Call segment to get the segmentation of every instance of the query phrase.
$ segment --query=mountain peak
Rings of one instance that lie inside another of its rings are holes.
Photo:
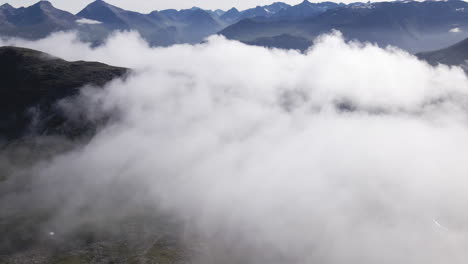
[[[95,1],[86,6],[85,9],[92,8],[118,8],[102,0],[95,0]]]
[[[226,13],[229,12],[239,12],[239,10],[237,8],[233,7],[226,12]]]
[[[48,1],[40,1],[34,5],[32,6],[39,6],[41,8],[54,8],[54,6]]]
[[[221,19],[230,23],[234,22],[235,21],[239,18],[241,14],[237,8],[233,7],[220,16]]]
[[[299,4],[297,5],[300,6],[310,6],[313,4],[307,0],[305,0]]]
[[[103,6],[108,7],[112,7],[112,5],[103,0],[95,0],[95,1],[90,4],[90,5]]]
[[[268,9],[268,11],[275,13],[276,13],[284,9],[291,7],[292,6],[283,2],[275,2],[269,5],[264,6],[264,8]]]
[[[7,3],[6,3],[2,5],[1,4],[0,9],[16,9],[14,7]]]
[[[44,11],[53,12],[57,11],[61,11],[63,10],[56,9],[51,2],[47,1],[40,1],[35,4],[27,8],[38,9]]]
[[[96,1],[92,2],[92,4],[96,4],[109,5],[108,3],[102,0],[94,0]]]
[[[114,6],[102,0],[96,0],[88,5],[82,10],[77,14],[77,16],[89,19],[100,21],[105,23],[116,24],[124,24],[126,23],[119,18],[118,14],[124,10]]]
[[[290,5],[283,2],[275,2],[269,5],[270,6],[290,6]]]

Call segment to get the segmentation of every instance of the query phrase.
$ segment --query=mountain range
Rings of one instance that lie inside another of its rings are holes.
[[[54,32],[74,30],[78,32],[81,39],[99,46],[112,31],[135,30],[153,46],[167,46],[179,43],[198,43],[211,34],[220,34],[230,39],[238,40],[249,44],[281,48],[306,49],[318,35],[329,32],[334,29],[341,31],[346,38],[376,43],[382,46],[393,45],[412,52],[418,52],[439,49],[466,38],[468,29],[468,3],[460,0],[436,1],[400,1],[390,2],[339,4],[332,2],[311,3],[306,0],[300,4],[292,6],[286,3],[278,2],[241,11],[235,8],[226,11],[220,10],[205,10],[196,7],[180,10],[171,9],[151,12],[146,14],[125,10],[107,3],[101,0],[97,0],[76,14],[57,9],[49,2],[42,1],[28,7],[15,8],[8,4],[0,6],[0,36],[33,39],[43,38]]]
[[[268,6],[249,9],[241,12],[234,9],[227,12],[220,10],[205,10],[195,7],[190,9],[180,10],[171,9],[151,12],[146,14],[125,10],[107,3],[101,0],[96,0],[75,15],[65,11],[55,8],[50,2],[42,1],[28,7],[15,8],[8,4],[0,6],[0,35],[6,37],[19,37],[29,39],[36,39],[43,38],[54,32],[74,30],[78,32],[81,38],[94,44],[99,45],[108,35],[117,30],[121,31],[132,30],[138,31],[152,46],[166,46],[179,43],[198,43],[208,36],[216,33],[229,25],[242,19],[256,17],[264,15],[269,16],[290,6],[282,3],[276,3]]]
[[[392,45],[413,52],[432,50],[444,47],[461,40],[467,37],[468,25],[468,3],[460,0],[451,0],[447,1],[434,1],[416,2],[410,1],[367,3],[358,3],[331,8],[319,14],[300,19],[270,17],[270,18],[261,17],[243,20],[224,29],[220,33],[228,38],[250,43],[263,43],[267,40],[271,41],[273,46],[281,46],[280,44],[276,45],[275,38],[282,35],[282,42],[287,37],[293,42],[311,41],[320,34],[327,33],[334,29],[341,31],[346,39],[353,39],[361,41],[377,43],[381,46]]]

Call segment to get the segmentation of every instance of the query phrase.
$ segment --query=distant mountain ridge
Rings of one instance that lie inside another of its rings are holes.
[[[116,30],[136,30],[153,46],[166,46],[179,43],[198,43],[208,36],[217,33],[226,27],[241,20],[260,17],[284,19],[290,17],[295,18],[318,14],[339,5],[329,2],[313,4],[306,1],[301,4],[294,6],[281,2],[276,2],[269,5],[259,6],[241,11],[234,8],[226,11],[220,10],[205,10],[196,7],[180,10],[171,9],[156,11],[145,14],[126,10],[112,5],[102,0],[95,0],[75,15],[55,8],[50,2],[41,1],[32,6],[23,8],[15,8],[7,4],[0,7],[0,35],[5,36],[33,39],[43,38],[53,32],[75,30],[79,32],[82,39],[98,45],[112,32]],[[20,21],[30,21],[28,26]],[[302,6],[307,6],[307,10],[303,10]]]
[[[273,16],[276,18],[287,19],[301,19],[315,16],[325,12],[328,10],[333,9],[340,7],[345,7],[346,5],[342,3],[328,2],[312,3],[307,0],[304,0],[303,2],[295,6],[291,6],[290,8],[286,8],[281,10]]]
[[[226,11],[220,10],[206,10],[196,7],[180,10],[171,9],[156,11],[145,14],[126,10],[109,4],[102,0],[96,0],[75,15],[55,8],[48,1],[42,1],[29,7],[15,8],[7,4],[0,7],[0,36],[34,39],[42,38],[54,32],[76,30],[82,40],[99,45],[114,31],[136,30],[151,46],[167,46],[180,43],[198,43],[208,36],[214,34],[220,34],[230,39],[238,40],[250,44],[268,47],[306,49],[306,45],[319,35],[335,29],[341,31],[346,38],[376,43],[382,46],[393,45],[412,52],[438,49],[468,37],[468,3],[460,0],[418,2],[414,1],[404,1],[369,3],[356,3],[346,4],[330,2],[312,3],[306,0],[294,6],[281,2],[252,8],[241,11],[235,8]]]
[[[74,29],[76,25],[75,21],[76,17],[71,13],[54,8],[50,2],[42,1],[28,7],[14,8],[10,4],[5,4],[0,7],[0,34],[6,36],[14,36],[31,39],[44,38],[52,32]]]
[[[460,0],[451,0],[447,1],[429,1],[423,2],[409,1],[366,3],[355,3],[347,5],[340,5],[334,8],[330,8],[321,13],[303,18],[291,17],[285,17],[278,19],[282,12],[270,18],[260,17],[240,21],[224,29],[219,33],[230,39],[238,40],[248,43],[254,43],[260,39],[272,38],[286,34],[295,37],[311,40],[321,34],[336,30],[340,30],[347,39],[355,39],[360,41],[377,43],[381,46],[392,45],[413,52],[436,49],[461,40],[467,37],[468,27],[468,3]],[[308,6],[307,0],[300,5]],[[288,12],[296,7],[292,7],[283,12]],[[301,12],[305,9],[297,9]]]
[[[178,10],[172,9],[151,12],[146,14],[125,10],[101,0],[95,0],[75,15],[68,12],[57,9],[48,1],[41,1],[29,7],[14,8],[7,3],[0,7],[0,35],[10,37],[20,37],[30,39],[44,38],[52,32],[74,30],[79,32],[82,39],[99,45],[110,33],[116,30],[136,30],[153,46],[166,46],[178,43],[198,43],[208,36],[216,33],[232,23],[237,22],[242,16],[253,17],[260,15],[253,8],[240,12],[216,10],[204,10],[196,7],[189,9]],[[257,8],[268,14],[272,14],[290,6],[283,3],[275,3],[268,6],[268,12],[262,7]],[[92,20],[96,23],[88,23]]]

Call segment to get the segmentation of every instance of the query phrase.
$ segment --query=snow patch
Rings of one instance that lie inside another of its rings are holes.
[[[83,18],[82,18],[75,21],[79,24],[102,24],[102,22],[94,20]]]

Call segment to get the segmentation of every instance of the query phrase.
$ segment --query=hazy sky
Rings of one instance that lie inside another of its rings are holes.
[[[275,0],[169,0],[107,0],[107,2],[126,9],[143,12],[172,8],[180,9],[183,8],[190,8],[194,6],[210,9],[227,9],[234,6],[240,9],[244,9],[257,6],[258,5],[266,5],[275,2]],[[58,8],[70,11],[71,12],[76,13],[88,4],[94,1],[92,0],[48,0],[51,2]],[[39,1],[40,0],[0,0],[0,4],[9,3],[15,7],[22,6],[28,6]],[[291,4],[296,4],[302,2],[302,0],[285,0],[282,2],[287,2]]]

